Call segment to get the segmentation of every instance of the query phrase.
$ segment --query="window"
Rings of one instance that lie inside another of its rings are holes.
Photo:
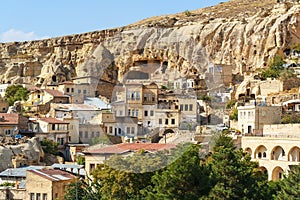
[[[137,118],[139,114],[139,110],[137,108],[136,112],[136,116]]]
[[[150,112],[150,116],[154,116],[154,111],[152,109]]]
[[[109,133],[112,134],[113,132],[113,127],[110,126],[109,129]]]
[[[118,128],[118,134],[121,135],[122,133],[122,129],[120,128]]]
[[[168,125],[168,119],[165,119],[165,125]]]
[[[38,193],[36,195],[36,200],[41,200],[41,195],[42,194]]]
[[[131,127],[131,134],[135,134],[135,128],[133,127]]]
[[[123,116],[123,113],[121,109],[119,112],[119,116]]]
[[[155,99],[155,96],[152,96],[152,100],[154,103]]]
[[[81,90],[78,90],[78,94],[81,94]]]
[[[136,100],[140,100],[140,92],[136,92]]]
[[[162,124],[162,119],[160,118],[159,120],[159,124]]]
[[[148,115],[148,111],[146,109],[144,112],[144,116],[147,117]]]
[[[43,193],[43,200],[47,200],[47,193]]]
[[[189,104],[189,111],[193,111],[193,104]]]
[[[52,130],[55,130],[55,124],[52,124]]]
[[[99,137],[100,137],[100,132],[98,132],[100,131],[96,132],[96,136]]]
[[[91,135],[92,138],[96,137],[94,136],[94,132],[92,132]]]
[[[135,92],[132,92],[131,95],[131,100],[134,100],[135,98]]]
[[[180,111],[183,111],[183,105],[181,103],[180,107]]]
[[[13,135],[13,130],[6,129],[5,131],[5,135]]]
[[[127,134],[130,134],[130,127],[127,127]]]
[[[128,109],[128,116],[131,116],[131,111],[132,110]]]
[[[85,138],[88,138],[88,131],[85,131]]]
[[[128,91],[126,94],[126,99],[129,100],[130,100],[130,93]]]
[[[79,137],[82,138],[83,136],[83,135],[82,131],[79,131]]]
[[[175,119],[171,119],[171,124],[175,125],[173,124],[175,124]]]
[[[30,200],[34,200],[35,194],[34,193],[30,193]]]
[[[185,104],[185,111],[188,111],[188,104]]]
[[[144,94],[144,101],[147,101],[147,94]]]
[[[95,164],[90,164],[90,172],[92,172],[95,168]]]
[[[87,94],[87,91],[85,90],[83,90],[83,94]]]
[[[71,92],[74,93],[74,88],[71,88]],[[47,194],[46,193],[46,195],[47,195]]]
[[[68,139],[69,143],[71,140],[71,136],[69,136]]]
[[[66,88],[66,92],[69,93],[70,92],[70,88]]]

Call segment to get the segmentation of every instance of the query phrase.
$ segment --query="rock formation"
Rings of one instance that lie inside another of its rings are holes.
[[[186,75],[205,72],[207,64],[211,63],[231,65],[233,73],[242,73],[246,71],[253,71],[258,68],[265,67],[268,58],[294,44],[300,43],[300,5],[296,3],[278,3],[274,0],[233,0],[225,3],[221,3],[216,6],[167,16],[153,17],[125,27],[36,41],[5,43],[0,44],[0,80],[3,82],[43,84],[68,80],[76,76],[84,76],[89,75],[98,76],[105,80],[113,82],[121,80],[130,67],[140,63],[155,63],[168,66],[168,68],[177,69],[181,74]]]
[[[21,141],[16,141],[12,139],[8,142],[8,138],[4,138],[1,142],[0,151],[0,171],[2,171],[8,168],[13,167],[25,165],[38,165],[40,162],[40,160],[44,155],[42,148],[40,145],[39,141],[37,138],[25,139],[21,139]]]

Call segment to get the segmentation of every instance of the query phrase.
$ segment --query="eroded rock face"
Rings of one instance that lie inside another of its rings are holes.
[[[31,138],[17,145],[5,145],[5,143],[2,143],[3,146],[0,146],[0,171],[13,167],[13,159],[24,159],[24,163],[28,165],[32,165],[33,164],[38,165],[40,161],[41,157],[43,157],[44,153],[38,139],[36,138]]]
[[[91,75],[96,76],[102,76],[102,79],[115,82],[123,79],[124,74],[137,62],[156,62],[178,70],[184,75],[204,72],[209,63],[232,65],[233,73],[242,73],[246,71],[253,71],[257,68],[265,67],[268,58],[294,44],[300,43],[300,8],[299,4],[285,3],[277,4],[270,1],[264,4],[257,0],[247,2],[252,9],[241,8],[234,13],[224,12],[233,5],[237,7],[242,4],[242,0],[236,0],[231,2],[193,12],[191,14],[160,17],[134,24],[126,27],[36,41],[0,44],[0,80],[4,82],[25,83],[36,83],[43,84],[53,82],[52,76],[56,75],[55,81],[59,82],[69,80],[73,77]]]

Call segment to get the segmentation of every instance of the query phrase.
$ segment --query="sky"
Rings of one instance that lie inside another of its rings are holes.
[[[0,14],[0,42],[6,42],[32,40],[87,32],[123,26],[136,22],[149,17],[182,12],[189,10],[193,10],[204,7],[215,5],[226,0],[138,0],[53,0],[1,0],[0,5],[1,9]]]

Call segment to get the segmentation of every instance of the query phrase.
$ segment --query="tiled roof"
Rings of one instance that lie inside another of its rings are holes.
[[[72,174],[65,171],[64,171],[57,169],[51,169],[43,168],[45,169],[35,170],[28,170],[28,172],[31,172],[43,178],[47,179],[51,181],[62,181],[66,180],[75,179],[76,177],[76,176]]]
[[[71,81],[66,81],[64,82],[58,84],[60,85],[73,85],[75,84]]]
[[[69,122],[63,121],[55,118],[49,117],[47,118],[39,118],[38,120],[46,122],[50,124],[69,124]]]
[[[177,146],[173,144],[169,144],[151,143],[124,143],[120,144],[112,145],[96,149],[93,149],[85,151],[84,153],[89,154],[123,154],[123,153],[132,151],[135,152],[142,149],[150,152],[154,152],[162,150],[169,150],[176,147]]]
[[[18,125],[19,121],[19,119],[18,114],[12,113],[0,113],[0,125],[3,124],[7,124]]]
[[[44,91],[55,97],[68,97],[68,96],[63,94],[61,91],[57,90],[48,89],[44,89]]]

